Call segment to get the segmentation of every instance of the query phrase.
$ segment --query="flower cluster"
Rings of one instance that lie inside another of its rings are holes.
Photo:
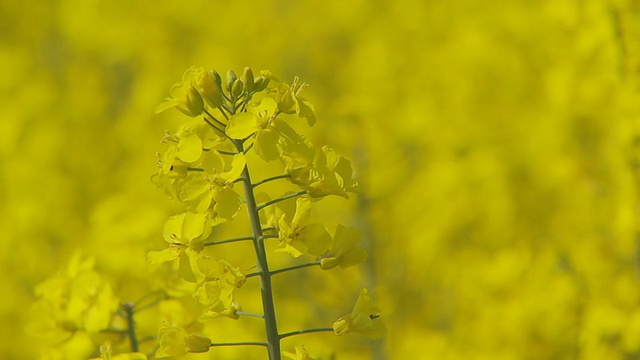
[[[333,237],[323,224],[310,221],[311,199],[318,200],[330,195],[345,197],[359,189],[350,162],[327,146],[315,147],[311,141],[297,131],[296,118],[304,120],[308,126],[314,126],[316,119],[313,105],[301,95],[307,85],[296,77],[291,84],[285,84],[268,71],[262,71],[256,77],[251,69],[245,68],[240,77],[228,70],[224,81],[217,71],[193,67],[185,72],[181,81],[171,87],[169,97],[157,108],[158,112],[173,108],[192,118],[181,125],[176,133],[167,133],[163,141],[168,145],[163,153],[158,155],[158,169],[151,180],[168,195],[182,204],[185,212],[170,217],[166,222],[163,237],[169,246],[163,250],[150,252],[147,259],[154,264],[173,263],[183,279],[194,284],[193,297],[204,307],[199,321],[208,321],[222,316],[235,319],[245,314],[233,294],[251,277],[259,277],[265,314],[257,316],[265,318],[269,359],[281,359],[279,340],[283,337],[277,330],[270,277],[277,272],[294,270],[300,267],[272,270],[268,268],[264,242],[271,238],[279,240],[276,250],[297,258],[306,254],[315,258],[314,262],[302,266],[317,266],[326,270],[336,267],[346,268],[364,261],[367,257],[365,249],[359,245],[360,233],[355,229],[339,225]],[[218,244],[244,240],[252,241],[257,256],[256,273],[246,274],[227,261],[213,258],[205,249]],[[178,356],[190,352],[207,351],[211,343],[201,347],[189,345],[190,335],[173,324],[167,324],[158,335],[160,347],[156,355]],[[247,206],[251,227],[251,235],[235,239],[211,239],[214,227],[233,220],[243,206]],[[248,155],[251,150],[265,162],[280,161],[283,174],[252,183]],[[254,188],[260,184],[283,179],[298,187],[299,191],[282,195],[273,199],[267,194],[254,194]],[[304,348],[296,348],[295,353],[284,353],[288,358],[311,359]],[[285,209],[283,201],[295,198],[295,209]],[[359,321],[348,330],[336,331],[338,335],[362,328]]]
[[[97,333],[110,327],[113,316],[119,308],[119,301],[108,282],[94,270],[94,260],[90,258],[84,258],[80,253],[76,253],[65,269],[36,286],[35,291],[39,299],[32,307],[30,322],[27,326],[27,332],[34,336],[43,338],[53,343],[58,343],[70,339],[76,332]]]
[[[93,269],[93,260],[75,256],[65,270],[39,285],[35,293],[41,298],[34,306],[30,332],[58,343],[66,342],[78,333],[88,334],[94,347],[93,359],[133,360],[182,356],[187,354],[208,352],[212,347],[232,345],[258,345],[267,348],[270,360],[286,358],[302,360],[313,359],[304,347],[295,347],[293,352],[282,351],[279,340],[289,336],[320,331],[334,332],[338,335],[355,331],[372,338],[382,335],[378,311],[364,289],[352,314],[340,319],[331,327],[304,329],[291,333],[279,333],[270,278],[275,274],[313,266],[326,270],[337,267],[346,268],[365,261],[368,255],[360,244],[359,230],[339,225],[332,236],[323,224],[311,221],[312,202],[330,195],[345,197],[358,189],[350,162],[326,146],[316,147],[295,129],[298,118],[311,127],[316,121],[313,105],[300,94],[308,86],[297,78],[290,85],[280,81],[267,71],[262,71],[258,77],[247,67],[239,77],[232,71],[227,72],[225,84],[217,72],[193,67],[186,71],[181,80],[170,88],[170,96],[157,108],[158,112],[173,108],[190,117],[175,133],[166,133],[163,141],[166,145],[164,152],[158,155],[158,168],[151,178],[152,182],[180,204],[182,211],[166,219],[162,235],[166,248],[148,252],[147,259],[157,275],[150,287],[155,290],[135,302],[120,302],[109,283]],[[264,319],[266,334],[266,342],[214,342],[210,337],[202,335],[206,323],[222,317],[238,321],[243,315]],[[215,254],[215,245],[249,240],[253,246],[255,263],[248,272]],[[244,312],[237,296],[244,284],[253,279],[260,282],[263,314]],[[216,239],[214,227],[233,221],[244,206],[247,212],[250,226],[246,236],[229,239]],[[278,241],[274,251],[289,254],[292,258],[311,257],[311,262],[278,269],[269,269],[266,241]],[[249,160],[252,149],[257,160],[280,162],[281,174],[252,182]],[[149,336],[148,326],[142,339],[134,314],[157,305],[161,324],[156,336]],[[253,192],[258,185],[278,180],[287,181],[300,189],[272,198],[267,194]],[[155,346],[143,345],[145,352],[140,351],[140,345],[155,340]],[[288,199],[295,200],[295,207],[284,206]],[[179,315],[195,308],[189,315]]]

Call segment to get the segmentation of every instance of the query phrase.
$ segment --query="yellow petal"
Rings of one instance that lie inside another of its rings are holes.
[[[246,138],[255,132],[259,129],[258,122],[258,118],[253,114],[249,112],[242,112],[234,115],[230,118],[225,131],[228,136],[234,139],[240,140]]]

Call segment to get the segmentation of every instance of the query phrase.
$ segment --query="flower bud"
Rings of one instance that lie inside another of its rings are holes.
[[[212,69],[208,71],[211,72],[214,77],[216,83],[222,88],[222,80],[220,74],[216,71]]]
[[[255,83],[254,76],[252,71],[249,67],[245,67],[243,73],[241,77],[241,79],[244,84],[244,91],[251,92],[254,88]]]
[[[255,81],[254,91],[257,92],[259,92],[265,89],[268,85],[270,81],[270,79],[263,76],[259,76]]]
[[[204,108],[204,103],[202,97],[194,87],[190,85],[188,89],[186,97],[183,101],[186,108],[182,112],[189,116],[193,117],[197,116],[201,114]]]
[[[242,94],[244,87],[242,80],[236,80],[233,85],[231,92],[232,96],[237,98],[238,97]]]
[[[197,87],[197,89],[209,106],[213,108],[220,107],[223,103],[223,97],[222,90],[220,86],[216,80],[215,74],[218,74],[213,71],[202,72],[198,74],[195,79],[195,84]]]
[[[237,79],[238,79],[237,76],[233,70],[228,70],[226,75],[226,79],[227,83],[226,84],[226,90],[230,93],[232,92],[233,86]]]

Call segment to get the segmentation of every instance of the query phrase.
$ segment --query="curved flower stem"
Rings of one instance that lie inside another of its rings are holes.
[[[269,343],[263,342],[222,342],[220,343],[213,343],[209,346],[211,347],[222,346],[243,346],[252,345],[269,347]]]
[[[298,269],[308,267],[314,266],[318,266],[320,265],[320,261],[316,261],[316,262],[307,263],[279,269],[271,271],[271,275],[275,275],[281,273]]]
[[[253,243],[257,261],[256,268],[260,278],[260,284],[267,343],[258,343],[267,347],[269,356],[269,360],[281,360],[280,340],[278,332],[271,280],[271,275],[269,271],[266,249],[262,240],[263,234],[259,215],[259,211],[251,185],[251,180],[248,166],[244,167],[241,177],[245,179],[243,183],[246,204],[253,235]],[[239,153],[244,151],[243,144],[241,141],[232,141]]]
[[[262,229],[263,232],[272,231],[276,230],[276,227],[274,226],[268,226],[270,227],[266,227]]]
[[[266,207],[285,200],[299,196],[301,196],[307,194],[307,190],[302,190],[302,191],[295,193],[283,196],[266,202],[257,206],[257,210],[260,210]]]
[[[204,121],[213,128],[213,129],[226,136],[226,132],[222,129],[218,128],[215,124],[205,117],[203,117]]]
[[[222,240],[209,242],[205,242],[204,244],[205,248],[207,246],[212,246],[222,244],[235,242],[247,240],[253,240],[255,236],[243,236],[245,237],[240,237]]]
[[[226,126],[226,124],[225,124],[213,116],[208,110],[204,109],[204,112],[214,121],[218,124],[222,126],[223,130]]]
[[[256,142],[254,142],[250,144],[244,151],[245,154],[247,154],[253,147],[255,143]]]
[[[216,130],[229,140],[235,143],[235,142],[232,138],[228,136],[224,130],[219,128],[206,117],[203,117],[204,121],[209,125],[215,130]]]
[[[138,307],[137,308],[134,304],[134,308],[135,312],[139,312],[153,307],[154,306],[158,304],[164,300],[168,299],[167,295],[166,294],[162,294],[162,296],[158,297],[158,298],[142,306]]]
[[[332,328],[314,328],[310,329],[307,329],[299,330],[282,334],[279,335],[279,338],[282,339],[287,337],[299,335],[308,333],[321,332],[326,332],[330,331],[332,332],[335,330]]]
[[[252,187],[255,189],[258,186],[271,181],[287,178],[289,178],[292,176],[289,174],[282,174],[284,175],[279,175],[267,178],[264,179],[253,184],[252,183]]]
[[[233,156],[237,155],[237,153],[221,150],[215,150],[220,153],[220,154]]]
[[[221,107],[218,107],[218,109],[223,116],[224,116],[227,121],[229,120],[229,118],[225,111],[225,108],[223,106],[219,106]],[[228,97],[227,100],[229,100]]]
[[[121,309],[125,312],[126,316],[127,324],[127,331],[130,343],[131,352],[138,352],[138,343],[135,330],[135,322],[133,317],[134,313],[134,303],[125,303],[121,305]]]

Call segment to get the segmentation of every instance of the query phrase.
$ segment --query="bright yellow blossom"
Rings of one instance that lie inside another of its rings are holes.
[[[360,294],[354,307],[351,313],[340,318],[333,323],[333,328],[336,335],[342,335],[351,332],[357,332],[370,339],[375,339],[383,337],[386,332],[386,327],[380,316],[380,310],[374,305],[367,288],[361,290]]]
[[[319,255],[326,251],[328,245],[331,238],[326,228],[322,224],[318,223],[306,224],[310,215],[311,203],[309,199],[305,198],[298,198],[296,202],[296,211],[290,224],[285,220],[285,216],[283,213],[278,222],[278,232],[280,243],[275,251],[287,253],[294,257],[298,257],[305,253],[313,255]]]

